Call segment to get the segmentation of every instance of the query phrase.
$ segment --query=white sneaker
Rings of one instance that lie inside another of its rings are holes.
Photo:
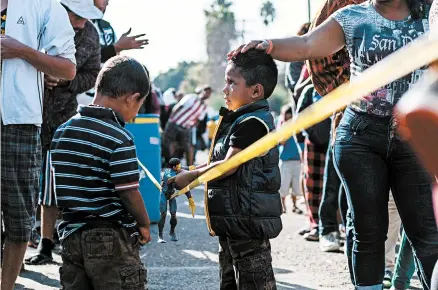
[[[168,243],[163,239],[162,235],[159,235],[158,238],[157,243]]]
[[[328,252],[339,251],[341,247],[339,240],[339,233],[335,232],[332,232],[326,235],[321,235],[319,240],[319,244],[320,250],[324,252]]]

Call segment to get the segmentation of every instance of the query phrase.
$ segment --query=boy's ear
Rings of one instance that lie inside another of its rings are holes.
[[[252,93],[252,99],[257,99],[264,98],[264,89],[262,85],[261,84],[257,84],[253,86]]]
[[[135,94],[131,94],[125,97],[125,103],[129,106],[130,106],[138,102],[138,97],[139,99],[140,95],[139,93],[133,93]]]

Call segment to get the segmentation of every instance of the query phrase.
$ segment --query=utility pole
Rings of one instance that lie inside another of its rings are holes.
[[[308,22],[311,22],[311,0],[308,0]]]
[[[240,38],[241,43],[245,43],[245,31],[246,33],[245,26],[246,20],[244,19],[242,20],[241,21],[241,27],[240,31],[236,31],[238,32],[236,33],[238,37],[239,38]]]

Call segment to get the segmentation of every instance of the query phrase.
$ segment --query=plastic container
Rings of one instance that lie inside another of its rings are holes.
[[[133,134],[137,152],[138,159],[152,174],[159,183],[161,183],[161,179],[160,175],[161,171],[161,151],[159,127],[159,115],[153,114],[139,114],[132,122],[126,124],[126,129],[130,131]],[[154,184],[147,176],[143,170],[139,167],[140,173],[140,190],[148,212],[150,220],[155,223],[159,221],[160,215],[159,209],[160,193],[159,189]]]

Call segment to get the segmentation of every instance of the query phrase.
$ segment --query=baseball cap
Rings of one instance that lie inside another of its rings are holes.
[[[103,13],[94,5],[94,1],[92,0],[61,0],[60,3],[64,5],[74,13],[81,17],[85,19],[100,19],[103,17]]]
[[[195,92],[197,94],[199,94],[204,91],[209,90],[213,91],[212,87],[209,85],[206,84],[201,86],[196,87]]]

